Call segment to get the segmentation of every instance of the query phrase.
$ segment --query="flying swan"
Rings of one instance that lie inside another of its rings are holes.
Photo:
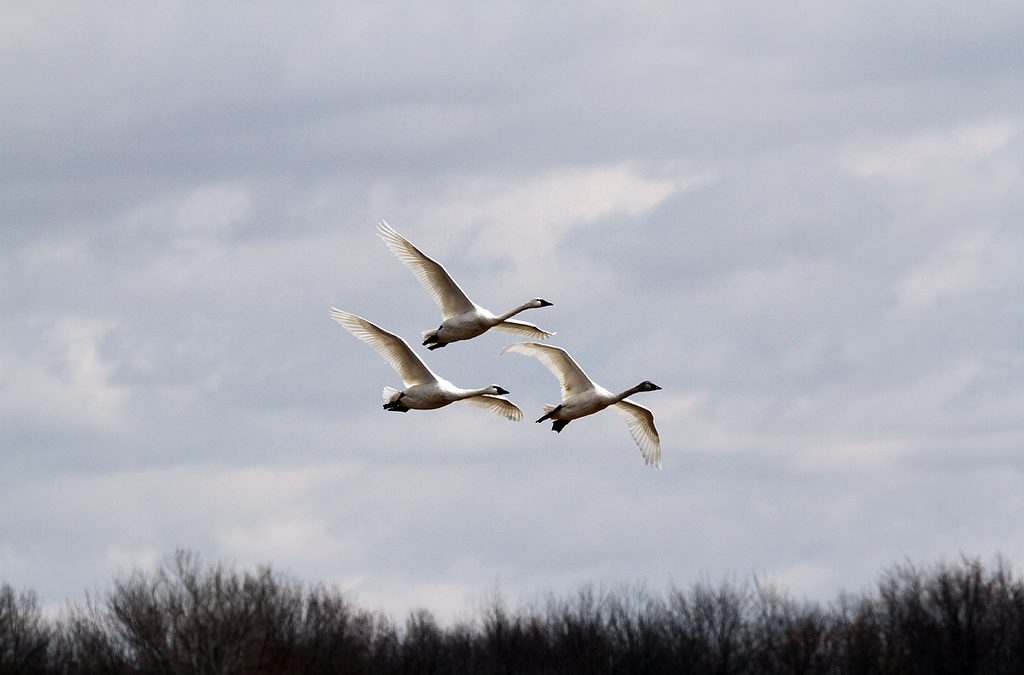
[[[388,386],[383,389],[384,410],[404,413],[411,409],[426,410],[439,408],[455,402],[464,402],[503,416],[512,421],[520,421],[523,413],[515,404],[501,396],[510,393],[496,384],[478,389],[462,389],[432,372],[402,338],[387,331],[360,316],[331,307],[330,316],[354,336],[370,345],[400,376],[406,388],[401,391]]]
[[[493,328],[502,331],[536,339],[545,339],[555,334],[528,322],[510,319],[515,315],[527,309],[550,306],[554,304],[541,298],[535,298],[502,314],[496,315],[472,301],[452,278],[442,265],[424,254],[383,220],[377,226],[377,233],[389,248],[415,275],[420,283],[442,309],[443,322],[437,329],[422,332],[423,345],[432,351],[453,342],[471,339]]]
[[[553,420],[552,431],[559,432],[571,421],[600,411],[610,406],[624,417],[632,437],[639,448],[646,465],[661,470],[661,454],[660,439],[654,423],[654,417],[651,410],[625,399],[635,393],[660,390],[659,386],[649,381],[645,381],[619,394],[615,394],[592,381],[565,350],[555,346],[536,343],[525,342],[507,345],[501,353],[510,352],[535,357],[554,374],[561,384],[562,403],[555,405],[544,405],[545,414],[537,422],[542,422],[548,419]]]

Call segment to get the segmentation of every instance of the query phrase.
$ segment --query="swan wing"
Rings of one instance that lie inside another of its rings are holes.
[[[639,448],[644,459],[645,465],[652,466],[657,470],[661,470],[661,454],[660,438],[655,426],[653,413],[650,409],[627,400],[623,400],[613,404],[614,409],[623,416],[633,439]]]
[[[414,274],[423,287],[440,307],[445,320],[458,315],[475,309],[475,305],[453,279],[441,264],[427,256],[385,222],[381,221],[377,228],[377,233],[388,247]]]
[[[475,406],[503,416],[512,421],[521,421],[523,417],[521,409],[509,400],[501,397],[489,394],[483,394],[460,400],[462,402]]]
[[[534,324],[523,321],[511,319],[507,319],[492,328],[496,330],[521,336],[537,339],[545,339],[556,334],[540,328]]]
[[[438,380],[438,378],[402,338],[383,329],[362,317],[331,307],[330,317],[339,323],[354,336],[370,345],[377,353],[385,359],[400,376],[406,387]]]
[[[560,381],[563,401],[570,396],[596,387],[595,383],[591,380],[565,350],[551,345],[529,342],[507,345],[501,352],[512,352],[537,358]]]

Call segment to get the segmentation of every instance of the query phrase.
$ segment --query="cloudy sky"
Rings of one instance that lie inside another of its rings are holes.
[[[457,616],[496,588],[513,600],[574,591],[582,583],[646,582],[652,589],[751,573],[777,580],[799,596],[822,599],[868,587],[888,564],[954,559],[962,552],[1024,565],[1024,67],[1020,2],[495,3],[426,3],[1,3],[0,49],[0,580],[34,590],[52,607],[107,587],[115,574],[152,566],[179,546],[244,566],[267,563],[302,580],[333,582],[364,604],[400,614],[414,605]],[[501,383],[527,415],[518,425],[468,406],[398,415],[381,411],[380,389],[400,382],[384,361],[327,317],[331,305],[358,313],[411,340],[438,323],[439,310],[373,232],[382,217],[448,268],[475,300],[497,312],[539,295],[555,304],[522,317],[550,329],[595,380],[616,391],[650,378],[664,390],[636,397],[655,412],[664,451],[664,471],[647,470],[620,417],[610,412],[577,421],[557,435],[531,421],[559,395],[555,379],[535,360],[498,354],[514,338],[496,333],[423,355],[433,369],[463,387]]]

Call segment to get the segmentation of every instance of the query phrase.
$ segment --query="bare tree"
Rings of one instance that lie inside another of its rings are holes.
[[[1001,559],[987,569],[976,558],[919,569],[908,562],[885,571],[873,592],[841,596],[830,605],[795,601],[777,586],[760,583],[703,583],[657,595],[638,585],[605,590],[586,585],[567,598],[548,594],[540,604],[513,609],[496,593],[473,620],[443,626],[426,608],[410,613],[401,628],[384,614],[356,607],[338,590],[320,585],[306,587],[265,567],[241,572],[223,564],[203,564],[196,555],[180,551],[150,573],[140,571],[114,580],[111,590],[68,607],[57,620],[46,620],[33,593],[17,593],[7,584],[0,586],[0,673],[54,673],[59,675],[217,673],[461,674],[648,673],[857,675],[861,674],[976,673],[1007,675],[1024,672],[1024,583]]]
[[[47,661],[47,651],[52,633],[43,618],[36,596],[33,592],[16,593],[10,585],[5,583],[0,586],[0,673],[40,673],[45,672]]]

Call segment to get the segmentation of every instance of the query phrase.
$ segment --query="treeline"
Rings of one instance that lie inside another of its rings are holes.
[[[923,568],[904,563],[886,571],[871,592],[841,596],[828,605],[796,601],[779,588],[758,583],[703,583],[658,594],[637,586],[604,591],[586,586],[567,598],[552,595],[530,607],[510,608],[496,596],[472,620],[442,626],[428,610],[415,611],[400,621],[357,606],[332,587],[303,585],[267,568],[243,572],[222,564],[205,565],[193,554],[181,551],[151,573],[138,572],[115,580],[110,591],[64,610],[58,618],[45,617],[34,594],[0,584],[0,673],[80,674],[265,673],[538,673],[901,674],[1024,674],[1024,583],[1001,560],[986,568],[977,558]]]

